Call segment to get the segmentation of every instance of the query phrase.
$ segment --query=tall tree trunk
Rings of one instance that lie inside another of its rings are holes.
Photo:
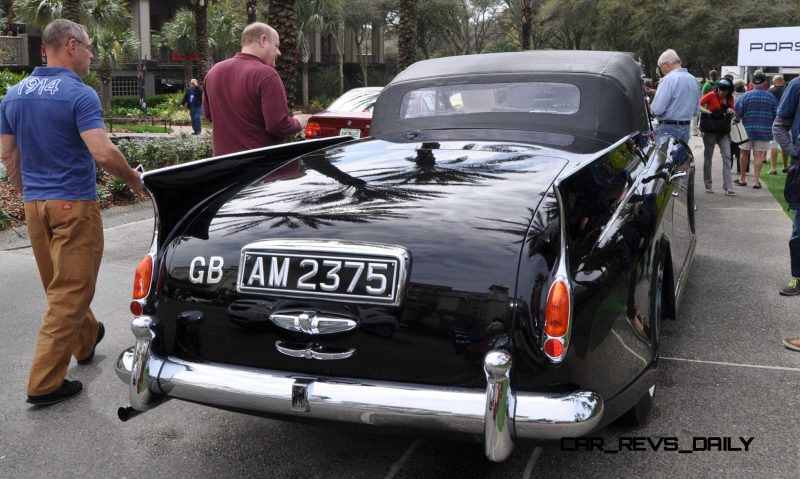
[[[339,80],[339,97],[344,93],[344,73],[343,69],[344,59],[343,47],[344,27],[344,21],[339,21],[333,34],[334,46],[337,57]]]
[[[354,43],[355,43],[358,56],[358,62],[361,70],[362,76],[361,87],[368,87],[368,70],[364,54],[362,54],[362,43],[366,40],[361,36],[365,34],[363,32],[360,34],[354,34]]]
[[[101,65],[98,72],[101,80],[101,106],[104,114],[108,114],[111,107],[112,81],[112,70],[110,65]]]
[[[297,51],[297,18],[294,1],[288,0],[270,1],[269,13],[270,25],[278,32],[280,39],[280,50],[284,53],[277,59],[276,68],[284,82],[289,110],[291,110],[295,103],[296,82],[297,72],[295,55]]]
[[[531,47],[532,19],[532,6],[533,0],[522,0],[521,23],[521,46],[522,50],[529,50]]]
[[[198,78],[200,82],[204,81],[208,68],[209,49],[208,38],[207,1],[201,6],[195,5],[196,33],[196,44],[198,63]]]
[[[416,39],[417,11],[417,0],[400,0],[399,5],[398,53],[398,70],[402,71],[416,61]]]
[[[308,108],[309,104],[309,93],[308,89],[309,89],[308,81],[309,77],[308,62],[304,62],[302,72],[302,100],[304,108]]]
[[[257,10],[258,0],[246,0],[246,8],[247,24],[251,24],[257,21]]]
[[[81,21],[80,14],[80,0],[63,0],[62,13],[62,18],[78,23]]]
[[[185,89],[188,89],[190,85],[190,81],[193,77],[193,73],[192,62],[190,54],[187,54],[184,58],[183,64],[184,68],[184,74],[185,78],[184,83]]]

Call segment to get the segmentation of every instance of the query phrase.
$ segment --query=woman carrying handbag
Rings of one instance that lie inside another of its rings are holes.
[[[734,195],[733,186],[731,179],[731,154],[729,138],[732,117],[734,113],[733,84],[726,78],[722,78],[714,89],[701,97],[700,102],[701,117],[700,122],[700,129],[703,137],[704,149],[704,182],[707,193],[713,193],[711,172],[712,166],[712,159],[715,145],[719,146],[722,158],[723,178],[723,189],[727,195]]]

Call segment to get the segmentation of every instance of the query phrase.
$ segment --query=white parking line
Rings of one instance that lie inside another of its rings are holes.
[[[751,208],[736,206],[730,207],[713,207],[703,208],[706,210],[727,210],[748,211],[772,211],[783,212],[782,208]]]
[[[155,220],[152,218],[148,218],[146,219],[132,222],[106,228],[104,228],[104,231],[110,231],[130,226],[145,222],[151,222],[151,223]]]
[[[678,358],[661,356],[660,359],[666,360],[677,361],[718,365],[739,367],[761,369],[779,370],[800,372],[800,368],[779,366],[763,365],[746,364],[715,361],[698,360],[694,359]]]
[[[523,474],[523,479],[530,479],[535,465],[543,449],[542,447],[535,447],[529,459]]]
[[[419,438],[414,441],[397,462],[392,465],[389,472],[385,477],[385,479],[390,479],[399,472],[421,442]]]

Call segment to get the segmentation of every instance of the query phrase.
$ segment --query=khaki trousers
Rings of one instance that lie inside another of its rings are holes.
[[[33,396],[52,393],[59,389],[66,375],[72,355],[81,360],[91,355],[98,333],[98,324],[89,307],[93,297],[104,245],[102,221],[98,201],[76,201],[48,200],[25,202],[25,212],[29,236],[48,303],[43,322],[38,336],[27,388],[27,394]]]

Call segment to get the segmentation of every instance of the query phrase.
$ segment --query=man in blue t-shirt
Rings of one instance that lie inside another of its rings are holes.
[[[90,309],[103,250],[103,231],[96,191],[95,161],[105,170],[124,181],[136,193],[144,192],[139,172],[130,167],[122,154],[110,141],[104,127],[99,99],[95,91],[83,83],[80,76],[88,73],[92,55],[89,37],[81,26],[71,21],[60,19],[50,23],[43,31],[42,42],[49,67],[37,67],[31,75],[9,89],[0,106],[0,145],[2,157],[12,183],[23,195],[28,233],[48,303],[37,341],[27,387],[28,403],[41,406],[57,403],[79,394],[82,384],[65,378],[71,357],[75,356],[79,364],[86,364],[93,358],[96,345],[104,336],[104,326],[95,319]]]

